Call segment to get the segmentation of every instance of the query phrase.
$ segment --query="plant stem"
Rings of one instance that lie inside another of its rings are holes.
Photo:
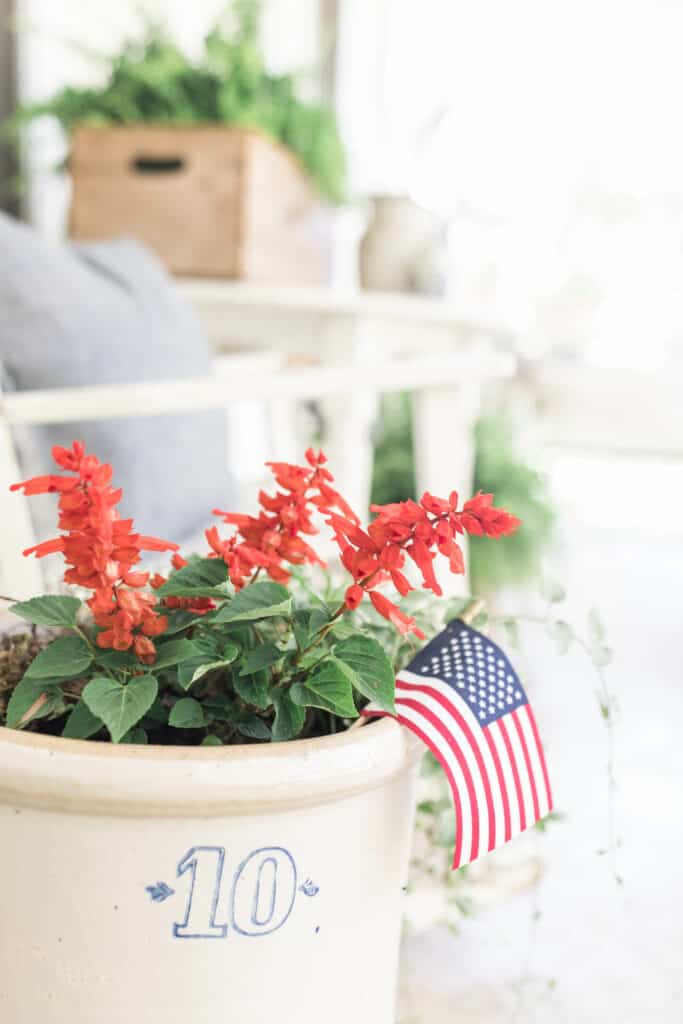
[[[618,869],[617,858],[618,841],[616,823],[615,792],[617,787],[615,765],[616,738],[613,712],[615,703],[609,690],[603,667],[594,663],[592,651],[588,643],[572,629],[573,638],[593,665],[599,685],[599,702],[603,719],[607,733],[607,763],[606,767],[607,795],[607,851],[611,871],[617,883],[621,885],[623,881]],[[508,619],[547,627],[552,621],[550,604],[546,617],[527,615],[508,615],[489,618],[492,625],[501,624]]]
[[[73,628],[76,633],[84,640],[90,649],[93,653],[97,653],[96,648],[91,639],[84,629],[77,625],[73,627]]]

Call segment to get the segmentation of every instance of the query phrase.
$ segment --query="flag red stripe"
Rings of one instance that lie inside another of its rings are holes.
[[[397,689],[421,692],[431,697],[443,707],[445,711],[453,716],[470,744],[480,773],[484,790],[489,822],[488,835],[488,851],[494,850],[495,845],[495,813],[490,781],[484,760],[476,740],[467,722],[454,704],[446,698],[437,690],[427,685],[420,685],[408,683],[397,679],[396,684]]]
[[[507,731],[502,719],[498,719],[497,723],[499,727],[510,763],[516,792],[519,809],[520,825],[520,831],[524,831],[526,827],[526,816],[523,796],[519,774],[514,754]]]
[[[474,860],[478,856],[479,838],[479,817],[477,800],[473,782],[467,762],[444,723],[427,707],[416,701],[401,697],[396,702],[398,706],[403,705],[422,714],[446,741],[457,760],[464,777],[470,805],[472,820],[472,836],[469,860]],[[454,866],[459,866],[460,860],[456,838],[456,856],[454,860]]]
[[[530,705],[527,702],[526,710],[533,733],[542,769],[549,812],[553,806],[552,795],[548,771],[539,733],[534,715]]]
[[[459,868],[462,851],[462,831],[459,825],[462,820],[462,806],[457,785],[447,760],[439,748],[434,746],[428,736],[412,720],[405,718],[399,714],[398,719],[400,723],[413,732],[435,756],[441,765],[449,782],[453,797],[456,821],[456,834],[453,869]],[[380,711],[360,712],[367,717],[390,717],[396,719],[391,713]],[[418,706],[418,710],[423,713],[424,709]]]
[[[538,821],[540,817],[540,810],[536,782],[526,741],[521,724],[518,719],[516,709],[512,714],[513,721],[522,747],[525,763],[531,786],[533,807],[534,811],[534,820]]]
[[[504,823],[504,837],[505,843],[511,839],[511,818],[510,807],[506,785],[501,763],[495,744],[490,734],[488,727],[482,730],[486,739],[495,767],[498,779],[499,787],[503,803]]]

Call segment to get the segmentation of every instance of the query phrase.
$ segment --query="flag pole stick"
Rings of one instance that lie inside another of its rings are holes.
[[[480,598],[475,598],[457,618],[469,626],[485,608],[485,601]],[[357,730],[366,725],[371,719],[361,714],[352,724],[347,731],[349,732]]]
[[[471,626],[474,621],[485,608],[485,601],[480,598],[475,598],[468,606],[458,617],[463,622],[467,625]]]

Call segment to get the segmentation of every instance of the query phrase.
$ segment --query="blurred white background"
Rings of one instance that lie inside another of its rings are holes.
[[[650,366],[683,359],[683,302],[678,280],[681,256],[683,145],[676,127],[682,75],[678,53],[683,27],[683,6],[676,0],[647,0],[556,3],[492,0],[473,5],[456,0],[424,0],[418,8],[407,0],[340,0],[338,101],[354,193],[406,192],[450,219],[453,287],[468,312],[495,312],[522,330],[529,348],[581,346],[592,360],[607,365]],[[108,53],[136,26],[135,4],[90,0],[20,0],[20,96],[40,99],[60,85],[97,81],[100,68],[87,54]],[[323,38],[317,0],[273,0],[266,5],[265,46],[273,67],[318,67]],[[171,31],[192,50],[225,4],[218,0],[198,0],[193,4],[156,0],[145,7],[160,13]],[[30,194],[33,219],[55,231],[66,202],[56,182],[41,174]],[[64,147],[53,126],[36,127],[31,160],[35,173],[50,168]]]
[[[543,366],[550,358],[561,390],[563,367],[580,367],[585,385],[567,387],[569,415],[551,446],[540,429],[539,461],[548,472],[560,515],[560,543],[551,561],[572,590],[571,611],[580,614],[594,602],[604,609],[617,657],[609,679],[622,707],[617,763],[625,888],[618,890],[595,850],[604,841],[604,739],[589,672],[579,658],[559,665],[541,642],[532,640],[526,655],[527,671],[547,728],[560,805],[569,820],[541,839],[546,866],[542,890],[515,895],[464,924],[457,939],[437,930],[407,942],[405,1024],[466,1022],[676,1024],[683,1018],[680,966],[683,938],[678,920],[681,770],[678,739],[669,724],[682,709],[680,663],[683,476],[683,144],[678,118],[683,86],[683,0],[419,0],[269,0],[264,42],[272,67],[336,68],[336,104],[348,152],[352,205],[344,215],[361,228],[369,195],[407,195],[448,222],[448,295],[463,318],[495,323],[515,337],[516,354]],[[89,51],[110,53],[136,24],[135,4],[126,0],[19,0],[19,96],[39,100],[64,84],[96,82],[101,70]],[[63,233],[69,184],[51,169],[66,151],[55,125],[31,127],[27,211],[32,222],[52,237]],[[147,3],[190,50],[224,7],[222,0]],[[531,946],[528,932],[537,910],[543,914]]]

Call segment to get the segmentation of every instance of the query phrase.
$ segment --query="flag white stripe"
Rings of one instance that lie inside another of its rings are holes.
[[[403,704],[398,699],[397,704],[400,715],[407,720],[414,722],[421,731],[428,737],[433,748],[438,750],[449,766],[461,800],[461,820],[456,821],[456,828],[461,830],[462,839],[461,854],[461,864],[469,862],[472,840],[472,809],[469,803],[467,787],[462,771],[454,754],[446,740],[424,715],[418,711]]]
[[[411,672],[404,671],[399,674],[399,679],[416,685],[427,684],[434,689],[452,706],[456,708],[471,731],[482,757],[491,793],[495,829],[494,842],[496,846],[505,841],[505,821],[503,800],[498,775],[492,755],[480,724],[464,699],[459,696],[457,691],[438,678],[429,676],[419,676]],[[480,832],[480,850],[482,854],[488,851],[488,833]],[[474,779],[479,777],[478,768]],[[398,695],[402,691],[397,690]]]
[[[489,822],[488,808],[482,775],[470,742],[455,718],[448,718],[447,723],[448,731],[451,735],[456,746],[460,751],[469,769],[474,790],[478,814],[478,838],[477,847],[473,852],[474,857],[482,856],[488,850]],[[413,697],[439,720],[444,722],[444,708],[433,698],[423,693],[416,693]],[[396,702],[397,706],[401,706],[403,697],[409,696],[410,691],[397,690]],[[472,859],[471,855],[472,850],[462,850],[468,860]],[[469,799],[466,790],[465,799]],[[482,746],[477,745],[480,752]],[[486,743],[483,736],[482,743]]]
[[[519,804],[509,755],[499,725],[499,721],[495,721],[488,726],[489,734],[494,743],[500,762],[510,809],[510,816],[511,838],[521,833],[521,824]],[[508,721],[506,730],[509,736],[509,728],[510,722]]]
[[[517,768],[524,803],[525,817],[525,824],[528,828],[535,820],[535,816],[532,789],[523,749],[514,721],[510,718],[505,723],[506,730],[510,741]]]
[[[518,710],[517,714],[525,739],[530,759],[538,800],[540,817],[544,817],[550,810],[548,803],[545,781],[541,760],[528,712],[528,704]]]

